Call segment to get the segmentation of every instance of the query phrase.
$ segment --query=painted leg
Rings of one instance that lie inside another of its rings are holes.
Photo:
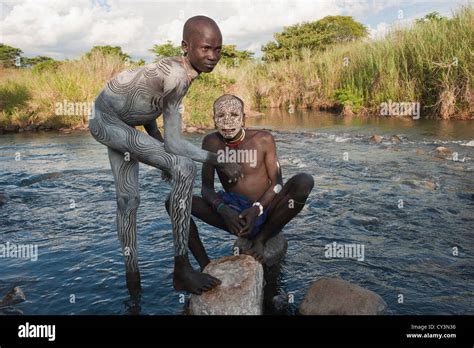
[[[140,276],[138,264],[137,229],[136,214],[140,202],[138,176],[139,172],[139,162],[131,158],[127,158],[122,154],[108,147],[109,158],[115,182],[117,205],[117,227],[118,235],[121,245],[125,263],[127,286],[131,295],[136,295],[140,290]]]
[[[89,123],[90,130],[95,139],[123,155],[129,154],[131,159],[168,171],[172,177],[172,188],[170,196],[170,214],[173,230],[175,253],[175,261],[174,284],[176,291],[188,291],[199,294],[212,288],[219,284],[219,280],[209,275],[194,271],[190,265],[187,252],[191,206],[192,189],[196,172],[196,166],[191,159],[166,152],[162,143],[148,135],[137,130],[126,124],[117,117],[105,111],[108,107],[98,99],[95,106],[94,116]]]
[[[204,199],[198,196],[192,196],[192,215],[198,218],[208,224],[227,231],[227,227],[222,219],[210,206]],[[199,236],[198,229],[192,217],[190,220],[189,239],[189,248],[199,264],[202,271],[210,261],[205,249]],[[168,214],[169,214],[169,196],[165,203]]]

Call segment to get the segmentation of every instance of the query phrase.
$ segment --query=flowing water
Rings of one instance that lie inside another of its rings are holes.
[[[474,201],[473,156],[474,122],[415,121],[396,119],[346,119],[318,112],[288,114],[273,110],[267,116],[247,120],[247,126],[270,128],[274,134],[285,181],[296,173],[307,172],[314,176],[315,186],[304,209],[283,231],[289,241],[288,253],[278,269],[269,271],[265,291],[266,313],[294,313],[310,283],[321,277],[339,277],[375,291],[388,303],[388,314],[473,314],[474,242]],[[179,314],[183,312],[182,297],[172,289],[173,254],[171,225],[163,206],[170,187],[162,181],[159,170],[140,164],[141,204],[138,213],[138,235],[142,288],[140,303],[131,300],[125,285],[124,268],[115,226],[115,190],[105,147],[97,142],[86,132],[69,134],[55,133],[27,133],[0,135],[0,191],[9,198],[0,208],[0,251],[8,245],[31,245],[37,247],[37,258],[1,257],[0,298],[15,285],[21,287],[26,295],[26,301],[0,311],[29,314]],[[211,259],[231,254],[234,237],[198,221],[198,228]],[[364,259],[326,257],[325,246],[332,243],[364,246]],[[274,295],[291,296],[295,301],[284,309],[271,305]],[[437,156],[434,149],[443,145],[458,155]],[[369,137],[376,133],[385,137],[381,143],[369,144]],[[186,135],[187,140],[199,145],[203,135]],[[396,134],[403,140],[400,144],[393,143],[387,138]],[[201,189],[199,175],[194,188],[197,195]]]

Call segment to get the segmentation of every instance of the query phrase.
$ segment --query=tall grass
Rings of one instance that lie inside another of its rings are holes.
[[[474,118],[474,106],[473,78],[474,72],[474,9],[470,6],[459,9],[450,20],[433,21],[415,25],[407,29],[395,29],[382,40],[350,43],[336,46],[318,54],[305,50],[301,57],[272,63],[246,62],[232,68],[220,63],[212,74],[201,74],[193,83],[184,101],[184,120],[187,125],[207,127],[212,125],[212,104],[217,97],[224,93],[234,93],[245,101],[247,108],[259,109],[267,107],[329,108],[347,106],[357,113],[378,113],[381,103],[390,101],[407,102],[420,102],[422,109],[422,117],[455,118]],[[0,70],[0,128],[10,125],[25,127],[32,124],[55,128],[81,126],[86,124],[87,116],[64,116],[55,114],[55,105],[64,101],[91,103],[108,80],[118,72],[128,68],[119,58],[95,53],[90,56],[49,66],[42,69]]]
[[[245,74],[243,83],[250,92],[253,107],[286,107],[291,104],[303,108],[324,108],[350,103],[354,109],[376,113],[381,103],[389,100],[403,102],[420,102],[424,117],[455,118],[473,118],[474,95],[473,91],[474,59],[473,55],[474,39],[474,10],[470,6],[459,9],[450,20],[433,21],[415,25],[407,29],[394,29],[384,40],[351,43],[337,46],[315,55],[308,51],[303,53],[303,58],[258,65],[249,73]]]

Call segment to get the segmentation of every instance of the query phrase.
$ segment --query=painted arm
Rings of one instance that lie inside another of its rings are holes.
[[[217,155],[213,153],[204,150],[194,145],[188,141],[182,138],[181,133],[182,116],[179,110],[179,107],[183,98],[187,91],[183,83],[176,79],[173,86],[167,90],[166,81],[165,84],[165,94],[163,98],[164,136],[164,142],[165,150],[173,154],[190,158],[198,162],[217,165]],[[173,78],[171,76],[167,78]]]
[[[144,127],[148,134],[152,137],[158,140],[163,143],[164,141],[164,140],[157,126],[156,121],[157,120],[154,120],[149,123],[144,125]]]

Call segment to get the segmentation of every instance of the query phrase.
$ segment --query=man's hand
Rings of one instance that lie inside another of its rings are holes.
[[[235,163],[223,163],[219,166],[227,177],[228,177],[229,183],[235,183],[240,179],[238,178],[243,177],[243,174],[241,174],[241,167],[239,164]]]
[[[243,220],[239,218],[239,214],[234,210],[227,206],[223,206],[225,207],[220,208],[218,212],[226,223],[226,225],[231,233],[237,236],[239,236],[239,232],[240,232],[244,225],[244,221]]]
[[[259,213],[259,211],[258,207],[254,206],[251,207],[245,210],[240,213],[239,218],[243,220],[245,223],[244,227],[239,232],[238,236],[245,238],[249,238],[254,227]]]

